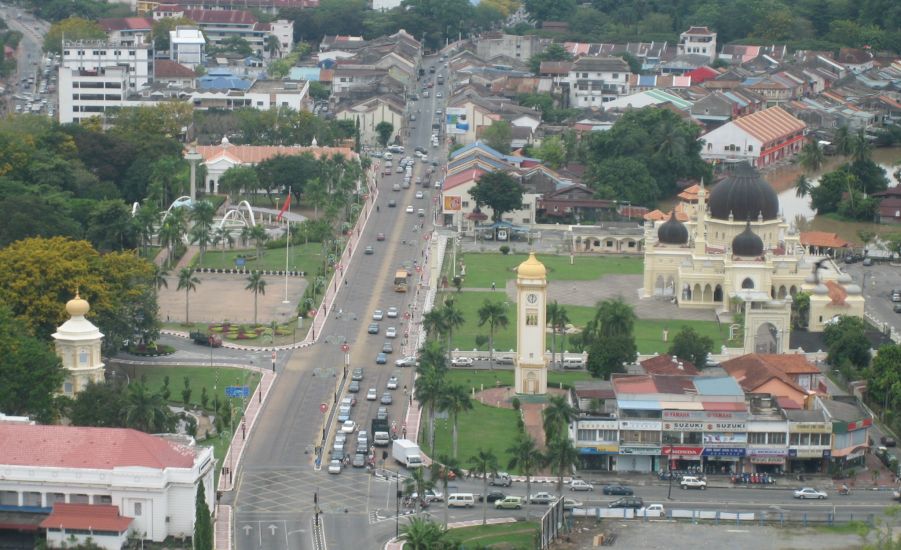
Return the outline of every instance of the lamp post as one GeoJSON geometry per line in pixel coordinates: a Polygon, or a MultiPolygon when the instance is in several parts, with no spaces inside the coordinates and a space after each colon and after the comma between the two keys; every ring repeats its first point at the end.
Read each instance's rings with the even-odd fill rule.
{"type": "Polygon", "coordinates": [[[190,197],[192,201],[196,199],[196,173],[197,163],[203,159],[202,155],[196,152],[195,148],[191,148],[191,150],[185,155],[185,159],[190,162],[190,197]]]}
{"type": "Polygon", "coordinates": [[[672,473],[672,454],[673,448],[671,443],[668,447],[669,451],[667,455],[668,475],[669,480],[667,498],[668,500],[672,500],[671,496],[673,476],[672,473]]]}
{"type": "Polygon", "coordinates": [[[399,505],[401,496],[401,492],[399,488],[399,471],[395,473],[396,504],[395,527],[395,538],[399,537],[399,505]]]}

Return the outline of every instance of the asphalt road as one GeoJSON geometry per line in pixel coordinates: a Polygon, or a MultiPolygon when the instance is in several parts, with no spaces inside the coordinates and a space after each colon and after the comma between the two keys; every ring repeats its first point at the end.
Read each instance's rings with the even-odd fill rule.
{"type": "MultiPolygon", "coordinates": [[[[0,15],[6,22],[10,29],[21,32],[22,36],[17,54],[17,71],[16,78],[10,81],[6,96],[11,99],[12,94],[29,93],[34,93],[38,84],[44,36],[49,29],[50,23],[33,17],[24,9],[0,4],[0,15]],[[36,78],[31,86],[25,85],[22,80],[29,77],[36,78]]],[[[16,103],[10,99],[7,106],[11,107],[16,103]]]]}
{"type": "MultiPolygon", "coordinates": [[[[236,483],[234,536],[237,549],[321,549],[313,540],[314,492],[317,496],[327,548],[371,548],[393,535],[394,525],[378,519],[374,508],[393,495],[394,484],[368,475],[365,469],[348,468],[340,475],[327,475],[327,453],[320,471],[315,467],[314,450],[325,429],[330,448],[337,422],[327,423],[320,407],[323,402],[330,405],[346,391],[343,379],[345,356],[340,345],[349,344],[349,368],[363,367],[365,372],[352,419],[367,430],[380,403],[364,399],[367,388],[374,387],[380,397],[391,374],[401,378],[388,417],[400,427],[407,403],[402,388],[412,386],[413,369],[394,368],[394,360],[401,356],[402,331],[393,342],[395,350],[386,365],[375,365],[375,357],[386,341],[385,328],[394,324],[400,330],[402,318],[381,320],[379,335],[366,333],[374,310],[395,306],[403,313],[414,293],[397,293],[392,289],[395,269],[420,258],[425,241],[421,236],[431,228],[434,189],[414,186],[398,192],[391,191],[392,184],[402,182],[402,175],[394,173],[379,179],[378,212],[373,212],[358,246],[373,246],[375,254],[365,255],[359,249],[347,271],[347,284],[341,288],[319,344],[294,353],[287,362],[252,434],[236,483]],[[408,205],[426,210],[424,218],[404,211],[408,205]],[[424,191],[424,199],[415,199],[416,190],[424,191]],[[376,241],[376,234],[385,233],[385,241],[376,241]],[[390,199],[396,200],[396,208],[387,207],[390,199]],[[422,231],[413,227],[424,222],[422,231]]],[[[408,105],[417,115],[417,123],[403,143],[411,157],[415,145],[426,147],[431,160],[444,161],[444,148],[439,154],[429,145],[435,111],[444,106],[444,99],[436,99],[433,94],[408,105]]],[[[417,160],[413,176],[425,174],[426,166],[417,160]]],[[[345,449],[352,452],[355,443],[349,442],[345,449]]],[[[423,61],[426,67],[436,59],[423,61]]],[[[394,155],[395,164],[403,155],[394,155]]]]}
{"type": "Polygon", "coordinates": [[[901,289],[901,267],[896,267],[886,263],[880,263],[869,266],[865,266],[861,263],[854,264],[843,264],[842,268],[853,277],[855,283],[861,286],[866,300],[866,311],[882,322],[892,326],[896,331],[901,332],[901,313],[896,313],[892,310],[894,305],[891,301],[891,289],[901,289]]]}

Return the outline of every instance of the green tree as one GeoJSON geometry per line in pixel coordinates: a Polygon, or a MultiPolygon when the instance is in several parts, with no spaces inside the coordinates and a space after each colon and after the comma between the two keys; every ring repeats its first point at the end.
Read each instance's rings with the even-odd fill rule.
{"type": "Polygon", "coordinates": [[[825,159],[824,151],[817,140],[809,140],[804,145],[799,155],[799,162],[802,168],[808,173],[815,172],[821,168],[825,159]]]}
{"type": "Polygon", "coordinates": [[[488,339],[489,347],[489,358],[491,369],[494,365],[494,337],[495,333],[498,328],[506,328],[509,323],[509,318],[507,317],[505,303],[486,299],[478,311],[479,321],[478,325],[481,327],[487,324],[489,329],[489,335],[488,339]]]}
{"type": "Polygon", "coordinates": [[[129,208],[120,199],[96,201],[91,208],[88,218],[86,235],[97,249],[104,251],[115,250],[122,250],[133,246],[134,226],[129,208]]]}
{"type": "Polygon", "coordinates": [[[404,548],[408,548],[411,550],[432,550],[445,547],[448,540],[448,533],[446,529],[434,522],[420,517],[410,517],[407,523],[400,528],[400,540],[404,541],[404,548]]]}
{"type": "Polygon", "coordinates": [[[250,230],[250,237],[254,240],[256,251],[256,256],[258,260],[262,258],[265,250],[264,246],[269,236],[264,226],[260,225],[254,225],[250,230]]]}
{"type": "Polygon", "coordinates": [[[199,248],[199,261],[202,265],[206,250],[212,240],[213,224],[215,212],[215,207],[208,201],[203,200],[201,201],[196,201],[192,206],[190,218],[193,223],[190,233],[190,240],[192,244],[197,244],[199,248]]]}
{"type": "Polygon", "coordinates": [[[189,377],[183,377],[183,388],[181,392],[183,404],[186,410],[190,407],[190,401],[192,393],[192,389],[190,385],[190,381],[189,377]]]}
{"type": "Polygon", "coordinates": [[[809,325],[810,299],[810,292],[797,292],[792,299],[792,328],[799,330],[806,330],[809,325]]]}
{"type": "Polygon", "coordinates": [[[632,336],[636,319],[633,307],[625,302],[622,297],[616,297],[599,302],[594,317],[587,323],[583,333],[583,343],[589,345],[596,339],[601,337],[624,336],[632,336]]]}
{"type": "Polygon", "coordinates": [[[167,249],[167,257],[166,262],[168,267],[171,267],[173,262],[175,249],[179,246],[185,233],[186,225],[186,220],[183,208],[173,208],[164,219],[159,230],[159,244],[167,249]]]}
{"type": "Polygon", "coordinates": [[[193,546],[194,550],[213,550],[213,528],[210,511],[206,501],[204,484],[202,478],[197,484],[197,488],[195,504],[195,519],[193,541],[193,546]]]}
{"type": "Polygon", "coordinates": [[[562,140],[557,135],[549,138],[544,139],[536,152],[537,156],[545,162],[549,166],[554,169],[558,169],[566,163],[566,151],[562,140]]]}
{"type": "Polygon", "coordinates": [[[185,290],[185,301],[186,312],[185,323],[186,325],[190,324],[189,319],[189,292],[196,291],[197,287],[201,282],[198,278],[193,275],[193,270],[190,268],[182,268],[179,273],[177,291],[185,290]]]}
{"type": "Polygon", "coordinates": [[[559,395],[549,397],[547,407],[542,411],[543,425],[547,445],[557,437],[568,437],[568,428],[571,423],[576,417],[578,413],[577,409],[569,404],[565,396],[559,395]]]}
{"type": "Polygon", "coordinates": [[[796,178],[794,186],[796,195],[797,197],[802,198],[808,196],[813,188],[812,184],[808,178],[802,174],[796,178]]]}
{"type": "Polygon", "coordinates": [[[492,210],[492,220],[496,222],[501,220],[504,213],[522,208],[523,187],[509,173],[499,171],[482,174],[476,185],[469,190],[469,194],[478,206],[489,206],[492,210]]]}
{"type": "Polygon", "coordinates": [[[76,394],[66,415],[74,426],[110,427],[125,427],[124,418],[127,407],[127,393],[121,385],[108,382],[90,383],[78,393],[76,394]]]}
{"type": "Polygon", "coordinates": [[[634,338],[630,333],[629,335],[601,336],[592,343],[589,350],[586,368],[594,377],[609,379],[611,374],[625,372],[624,363],[634,362],[637,353],[634,338]]]}
{"type": "Polygon", "coordinates": [[[261,272],[257,271],[253,271],[247,279],[248,283],[245,289],[251,291],[254,296],[254,326],[258,325],[257,315],[258,309],[258,295],[261,294],[265,295],[266,281],[262,276],[261,272]]]}
{"type": "Polygon", "coordinates": [[[669,348],[668,353],[673,356],[682,359],[690,361],[698,368],[703,368],[706,364],[708,354],[713,351],[714,344],[712,339],[698,333],[691,327],[687,326],[683,326],[675,336],[669,348]]]}
{"type": "Polygon", "coordinates": [[[422,322],[423,327],[426,332],[427,338],[432,339],[432,338],[437,339],[446,331],[446,326],[440,309],[433,309],[423,315],[422,322]]]}
{"type": "Polygon", "coordinates": [[[856,178],[845,170],[840,169],[824,174],[821,178],[818,186],[810,190],[811,206],[816,209],[819,214],[822,214],[837,211],[840,203],[844,194],[847,193],[851,196],[856,187],[856,178]]]}
{"type": "MultiPolygon", "coordinates": [[[[518,435],[513,445],[505,451],[510,455],[510,460],[508,466],[511,469],[517,469],[522,475],[526,476],[526,500],[531,494],[531,478],[539,469],[545,465],[545,458],[537,448],[535,442],[530,435],[522,430],[518,435]]],[[[527,505],[526,510],[526,521],[529,521],[529,508],[527,505]]]]}
{"type": "Polygon", "coordinates": [[[897,405],[901,400],[901,345],[893,344],[881,346],[872,361],[867,373],[868,385],[868,397],[874,403],[880,404],[883,408],[883,415],[890,414],[893,421],[897,405]]]}
{"type": "Polygon", "coordinates": [[[824,330],[824,340],[827,350],[827,362],[835,367],[844,369],[851,368],[859,371],[869,366],[871,357],[870,351],[871,347],[869,342],[865,335],[865,325],[862,319],[849,316],[840,316],[837,321],[827,325],[824,330]]]}
{"type": "Polygon", "coordinates": [[[452,348],[452,340],[454,331],[465,324],[465,319],[462,314],[462,312],[456,304],[454,300],[450,299],[445,301],[441,309],[443,324],[445,328],[447,337],[447,349],[449,361],[452,348]]]}
{"type": "Polygon", "coordinates": [[[430,479],[426,479],[425,474],[426,468],[416,468],[411,471],[409,476],[404,482],[404,493],[408,496],[412,496],[416,492],[416,513],[421,512],[421,504],[425,498],[426,491],[434,488],[434,482],[430,479]]]}
{"type": "Polygon", "coordinates": [[[235,166],[228,169],[221,177],[219,181],[219,188],[227,194],[232,202],[237,202],[242,191],[249,192],[255,192],[259,187],[259,181],[256,170],[250,166],[235,166]]]}
{"type": "Polygon", "coordinates": [[[546,21],[562,21],[567,19],[575,11],[576,5],[575,0],[525,0],[524,4],[530,16],[536,20],[541,22],[546,21]]]}
{"type": "Polygon", "coordinates": [[[570,322],[566,308],[560,305],[559,305],[556,300],[546,305],[546,316],[548,324],[551,326],[552,334],[552,367],[558,367],[557,354],[558,350],[557,345],[557,337],[558,331],[565,331],[566,324],[570,322]]]}
{"type": "MultiPolygon", "coordinates": [[[[464,472],[459,462],[456,457],[452,457],[445,454],[442,454],[437,456],[430,466],[430,479],[440,479],[445,497],[446,499],[448,495],[448,486],[450,479],[463,477],[464,472]]],[[[443,506],[444,514],[444,526],[446,529],[448,522],[448,505],[443,506]]]]}
{"type": "Polygon", "coordinates": [[[174,424],[174,418],[166,403],[159,393],[152,393],[143,382],[131,382],[128,388],[127,403],[124,417],[126,426],[148,433],[160,433],[169,431],[174,424]]]}
{"type": "Polygon", "coordinates": [[[487,496],[483,501],[483,525],[487,524],[487,509],[488,501],[487,497],[488,477],[497,475],[499,467],[497,458],[490,450],[486,451],[479,448],[476,455],[470,457],[470,469],[472,474],[483,477],[483,489],[482,494],[487,496]]]}
{"type": "Polygon", "coordinates": [[[498,120],[482,130],[482,140],[490,147],[503,154],[509,154],[512,140],[512,127],[509,122],[502,120],[498,120]]]}
{"type": "Polygon", "coordinates": [[[452,423],[452,447],[453,457],[457,459],[458,441],[458,419],[460,413],[473,409],[473,405],[466,387],[459,384],[455,384],[446,386],[438,402],[438,410],[449,413],[452,423]]]}
{"type": "Polygon", "coordinates": [[[386,121],[382,121],[375,126],[375,130],[377,134],[378,143],[383,147],[386,147],[390,139],[394,132],[394,127],[391,123],[386,121]]]}
{"type": "Polygon", "coordinates": [[[428,410],[428,445],[433,453],[435,448],[434,443],[435,431],[434,427],[435,419],[435,412],[444,392],[446,385],[443,373],[434,367],[423,364],[418,368],[418,375],[414,383],[415,393],[420,409],[425,408],[428,410]]]}
{"type": "Polygon", "coordinates": [[[145,204],[139,208],[132,220],[134,228],[134,232],[138,237],[139,242],[145,252],[147,251],[152,242],[152,238],[160,219],[159,212],[154,208],[145,204]]]}
{"type": "Polygon", "coordinates": [[[61,43],[64,36],[67,41],[87,40],[104,38],[107,36],[97,22],[77,17],[70,17],[52,24],[44,38],[44,50],[58,55],[62,53],[61,43]]]}
{"type": "Polygon", "coordinates": [[[572,473],[573,467],[577,464],[579,455],[567,433],[563,433],[549,442],[546,451],[547,463],[558,476],[557,487],[558,497],[562,497],[563,483],[563,477],[572,473]]]}
{"type": "Polygon", "coordinates": [[[659,198],[660,190],[655,180],[644,163],[637,159],[626,157],[614,157],[596,164],[592,171],[592,176],[588,183],[599,197],[627,201],[633,204],[640,205],[652,204],[659,198]]]}

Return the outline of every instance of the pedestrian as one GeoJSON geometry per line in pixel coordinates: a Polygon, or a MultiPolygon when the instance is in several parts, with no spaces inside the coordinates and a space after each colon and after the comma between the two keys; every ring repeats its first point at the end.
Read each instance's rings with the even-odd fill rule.
{"type": "Polygon", "coordinates": [[[496,284],[493,280],[491,284],[491,290],[494,291],[496,290],[496,284]]]}

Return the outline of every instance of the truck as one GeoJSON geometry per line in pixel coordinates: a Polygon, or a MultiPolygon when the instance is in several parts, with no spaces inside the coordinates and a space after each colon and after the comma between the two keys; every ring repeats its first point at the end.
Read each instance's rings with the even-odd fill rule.
{"type": "Polygon", "coordinates": [[[373,435],[373,445],[381,447],[386,447],[391,443],[388,420],[384,419],[373,418],[371,424],[371,432],[373,435]]]}
{"type": "Polygon", "coordinates": [[[417,444],[407,439],[398,439],[393,441],[392,452],[392,457],[398,462],[408,468],[418,468],[423,465],[421,455],[421,451],[417,444]]]}

